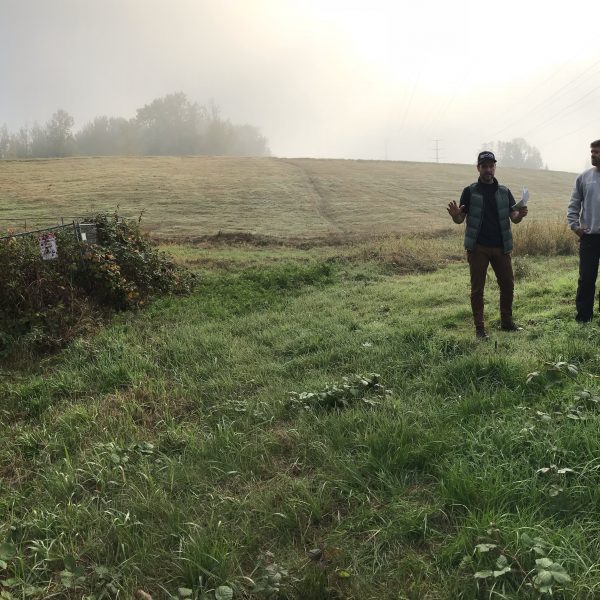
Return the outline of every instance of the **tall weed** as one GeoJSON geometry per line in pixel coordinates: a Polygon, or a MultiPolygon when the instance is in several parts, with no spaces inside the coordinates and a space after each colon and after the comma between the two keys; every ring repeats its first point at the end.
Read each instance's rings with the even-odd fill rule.
{"type": "Polygon", "coordinates": [[[520,224],[513,228],[514,246],[514,251],[516,255],[548,256],[573,255],[578,253],[578,239],[562,220],[557,219],[540,222],[533,221],[520,224]]]}
{"type": "Polygon", "coordinates": [[[363,260],[374,261],[396,273],[402,274],[425,273],[435,271],[445,260],[445,255],[428,240],[421,239],[415,236],[387,236],[358,246],[357,258],[363,260]]]}

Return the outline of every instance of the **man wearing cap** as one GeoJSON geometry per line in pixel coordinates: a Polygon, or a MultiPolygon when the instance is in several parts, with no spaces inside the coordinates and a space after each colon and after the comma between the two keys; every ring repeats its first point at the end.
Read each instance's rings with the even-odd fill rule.
{"type": "Polygon", "coordinates": [[[488,267],[491,263],[500,289],[500,313],[502,330],[512,332],[522,330],[513,321],[512,310],[514,287],[514,280],[511,257],[513,243],[510,222],[519,223],[527,214],[527,207],[514,212],[515,199],[508,188],[499,184],[495,176],[496,160],[492,151],[481,151],[477,158],[478,181],[463,189],[458,206],[455,200],[450,202],[447,209],[454,222],[459,224],[467,220],[464,243],[470,269],[471,291],[471,304],[477,338],[488,339],[484,323],[484,290],[488,267]]]}
{"type": "Polygon", "coordinates": [[[579,276],[576,300],[576,320],[583,323],[592,321],[595,297],[595,288],[599,265],[600,255],[600,140],[596,140],[590,143],[592,168],[585,171],[577,177],[567,211],[567,221],[570,227],[580,237],[579,254],[579,276]]]}

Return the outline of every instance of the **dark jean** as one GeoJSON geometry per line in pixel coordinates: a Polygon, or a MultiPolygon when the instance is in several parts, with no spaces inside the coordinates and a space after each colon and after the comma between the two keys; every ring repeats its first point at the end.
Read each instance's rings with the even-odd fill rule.
{"type": "Polygon", "coordinates": [[[502,248],[485,246],[476,243],[475,248],[467,253],[470,268],[471,288],[471,303],[474,321],[476,329],[484,329],[484,290],[488,267],[491,263],[500,289],[500,314],[502,325],[512,325],[512,309],[514,290],[514,280],[511,257],[510,253],[505,254],[502,248]]]}
{"type": "Polygon", "coordinates": [[[580,240],[579,253],[580,260],[579,265],[579,278],[576,299],[576,305],[577,313],[576,320],[583,322],[590,321],[593,317],[596,283],[600,257],[600,234],[584,234],[580,240]]]}

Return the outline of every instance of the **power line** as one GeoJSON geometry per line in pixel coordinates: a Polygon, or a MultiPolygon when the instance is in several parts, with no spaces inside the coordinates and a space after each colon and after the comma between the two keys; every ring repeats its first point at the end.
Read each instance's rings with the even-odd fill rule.
{"type": "Polygon", "coordinates": [[[541,123],[535,126],[529,130],[524,133],[524,135],[527,135],[543,126],[544,125],[554,120],[558,116],[572,108],[577,105],[587,97],[594,93],[598,91],[598,88],[594,88],[576,101],[565,107],[541,123]]]}
{"type": "Polygon", "coordinates": [[[400,125],[399,131],[403,131],[402,130],[406,121],[406,118],[412,103],[413,98],[421,75],[422,68],[422,64],[421,64],[413,85],[409,99],[405,109],[401,124],[400,125]]]}
{"type": "Polygon", "coordinates": [[[556,100],[557,95],[567,88],[573,83],[582,77],[595,67],[600,64],[600,60],[597,60],[588,68],[565,84],[557,91],[550,95],[530,109],[518,118],[499,130],[489,136],[491,138],[495,137],[526,118],[532,113],[545,104],[556,100]]]}
{"type": "Polygon", "coordinates": [[[437,125],[441,116],[446,114],[455,99],[457,94],[456,89],[450,98],[442,101],[443,107],[442,109],[437,111],[437,113],[433,115],[427,124],[421,129],[426,132],[431,129],[433,124],[437,125]]]}
{"type": "Polygon", "coordinates": [[[600,122],[600,119],[597,119],[585,124],[582,126],[565,134],[563,134],[552,139],[551,140],[542,142],[543,143],[539,145],[543,145],[550,144],[563,139],[581,131],[584,129],[589,128],[595,125],[600,122]]]}

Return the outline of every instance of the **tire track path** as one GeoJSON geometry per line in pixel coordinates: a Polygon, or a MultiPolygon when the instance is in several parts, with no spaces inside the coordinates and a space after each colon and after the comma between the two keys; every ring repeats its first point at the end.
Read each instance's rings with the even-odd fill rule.
{"type": "Polygon", "coordinates": [[[293,160],[286,159],[287,163],[299,169],[303,177],[307,183],[307,187],[310,189],[313,202],[313,206],[317,215],[329,225],[335,233],[347,233],[347,230],[339,225],[334,218],[332,209],[330,204],[321,190],[317,179],[310,174],[302,164],[293,160]]]}

